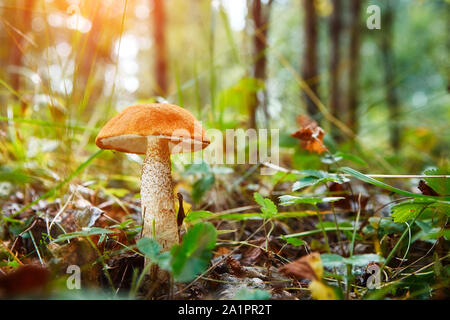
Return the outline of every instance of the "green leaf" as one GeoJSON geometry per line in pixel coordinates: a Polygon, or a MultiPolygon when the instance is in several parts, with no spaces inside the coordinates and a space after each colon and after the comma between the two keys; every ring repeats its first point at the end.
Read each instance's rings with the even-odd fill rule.
{"type": "Polygon", "coordinates": [[[203,174],[208,175],[212,173],[211,169],[208,163],[204,161],[200,162],[202,163],[196,163],[188,165],[183,173],[183,176],[199,174],[203,174]]]}
{"type": "Polygon", "coordinates": [[[349,181],[349,179],[336,174],[326,173],[328,172],[317,170],[303,170],[300,174],[306,175],[293,184],[292,190],[295,191],[308,186],[311,186],[328,182],[333,182],[341,184],[349,181]]]}
{"type": "Polygon", "coordinates": [[[137,241],[137,248],[148,258],[152,261],[156,262],[157,260],[158,255],[160,252],[162,248],[161,246],[156,240],[148,238],[142,238],[137,241]]]}
{"type": "MultiPolygon", "coordinates": [[[[413,200],[400,203],[392,207],[392,215],[394,222],[399,223],[406,222],[411,219],[413,219],[422,211],[427,211],[436,212],[441,211],[446,213],[450,213],[450,203],[447,202],[433,201],[413,200]]],[[[431,212],[427,212],[427,216],[428,214],[431,212]]]]}
{"type": "Polygon", "coordinates": [[[441,200],[446,201],[450,201],[450,196],[436,197],[419,194],[406,191],[393,187],[389,185],[367,176],[353,169],[346,167],[340,169],[345,173],[349,174],[362,181],[390,191],[404,196],[433,201],[441,200]]]}
{"type": "Polygon", "coordinates": [[[208,211],[192,211],[186,216],[184,220],[187,222],[192,222],[204,219],[206,219],[212,216],[213,214],[212,212],[208,211]]]}
{"type": "Polygon", "coordinates": [[[270,299],[271,295],[269,291],[259,289],[255,289],[241,288],[236,293],[234,297],[234,300],[266,300],[270,299]]]}
{"type": "MultiPolygon", "coordinates": [[[[431,187],[434,191],[440,195],[450,195],[450,179],[448,178],[426,178],[424,179],[427,185],[431,187]]],[[[449,173],[443,170],[435,168],[432,169],[429,169],[424,172],[427,175],[445,175],[449,173]]]]}
{"type": "Polygon", "coordinates": [[[348,264],[356,266],[366,266],[372,262],[382,262],[385,260],[381,256],[374,254],[369,254],[355,255],[349,258],[345,258],[339,255],[335,254],[321,254],[321,259],[323,265],[330,268],[337,267],[343,265],[348,264]]]}
{"type": "Polygon", "coordinates": [[[278,212],[277,206],[269,199],[267,198],[263,198],[259,193],[255,192],[254,194],[254,198],[257,203],[261,206],[261,212],[263,213],[263,217],[266,218],[270,218],[276,215],[278,212]]]}
{"type": "Polygon", "coordinates": [[[345,263],[350,264],[354,266],[367,266],[369,263],[374,262],[381,263],[385,260],[382,257],[376,254],[362,254],[360,255],[353,255],[352,257],[346,258],[344,259],[345,263]]]}
{"type": "Polygon", "coordinates": [[[211,189],[214,184],[215,180],[214,175],[210,174],[205,176],[198,180],[194,183],[192,193],[192,197],[195,203],[201,202],[200,201],[209,189],[211,189]]]}
{"type": "Polygon", "coordinates": [[[428,205],[430,205],[430,202],[420,202],[408,201],[406,202],[400,203],[392,207],[392,215],[394,222],[399,223],[406,222],[417,217],[418,214],[428,205]]]}
{"type": "Polygon", "coordinates": [[[290,237],[286,237],[282,235],[281,234],[281,238],[287,242],[287,243],[292,245],[295,246],[299,246],[304,245],[307,243],[303,240],[298,238],[290,237]]]}
{"type": "Polygon", "coordinates": [[[321,259],[323,266],[333,268],[333,267],[337,267],[343,264],[345,264],[344,259],[342,256],[335,254],[321,254],[321,259]]]}
{"type": "Polygon", "coordinates": [[[53,241],[55,242],[59,242],[68,240],[79,237],[86,237],[94,235],[104,235],[114,233],[114,231],[112,230],[96,227],[91,227],[89,228],[85,228],[81,231],[71,233],[67,233],[59,235],[57,239],[53,241]]]}
{"type": "Polygon", "coordinates": [[[345,198],[341,197],[326,197],[322,198],[316,197],[300,197],[288,195],[284,195],[279,197],[280,203],[280,205],[285,206],[287,206],[295,204],[310,204],[315,205],[318,203],[323,203],[334,202],[345,198]]]}
{"type": "Polygon", "coordinates": [[[217,232],[215,228],[211,223],[203,222],[195,225],[187,231],[183,238],[182,244],[174,246],[171,251],[172,259],[172,263],[171,263],[173,275],[176,281],[183,282],[188,282],[194,279],[199,274],[205,271],[210,261],[212,255],[212,251],[216,244],[217,232]]]}
{"type": "Polygon", "coordinates": [[[19,169],[15,169],[13,170],[8,167],[2,165],[0,169],[0,181],[7,181],[18,185],[22,185],[28,183],[32,180],[32,178],[26,174],[26,173],[19,169]]]}

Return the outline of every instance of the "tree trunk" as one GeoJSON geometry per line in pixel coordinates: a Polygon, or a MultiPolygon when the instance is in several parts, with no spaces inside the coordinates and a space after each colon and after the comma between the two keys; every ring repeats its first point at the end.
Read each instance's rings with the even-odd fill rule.
{"type": "Polygon", "coordinates": [[[165,97],[168,91],[167,80],[167,63],[166,50],[165,27],[165,23],[166,21],[163,0],[152,0],[154,5],[153,12],[153,30],[154,34],[155,54],[155,63],[154,67],[155,73],[156,87],[155,92],[157,95],[165,97]]]}
{"type": "Polygon", "coordinates": [[[78,62],[78,68],[77,79],[73,79],[72,103],[76,106],[78,106],[83,113],[86,107],[91,108],[95,107],[90,102],[95,100],[100,94],[104,82],[92,78],[95,74],[94,67],[98,59],[99,43],[102,31],[102,21],[100,9],[100,5],[97,3],[90,8],[91,11],[89,17],[92,23],[91,28],[87,34],[81,39],[81,50],[79,50],[77,56],[78,62]]]}
{"type": "Polygon", "coordinates": [[[394,6],[390,0],[387,0],[384,15],[384,21],[382,24],[381,43],[381,47],[383,62],[385,79],[386,101],[389,109],[390,117],[389,121],[390,133],[390,141],[392,148],[396,151],[400,148],[400,132],[398,123],[399,117],[400,107],[397,96],[395,78],[396,74],[395,65],[395,59],[393,49],[393,40],[394,6]]]}
{"type": "MultiPolygon", "coordinates": [[[[19,92],[21,88],[21,79],[19,71],[23,64],[23,60],[24,48],[26,44],[26,40],[24,39],[23,35],[19,34],[14,29],[9,32],[12,38],[11,50],[9,54],[9,65],[13,66],[18,69],[12,72],[10,78],[10,84],[13,89],[17,92],[19,92]]],[[[10,22],[12,26],[18,29],[21,33],[26,35],[29,31],[31,27],[32,14],[35,0],[21,0],[16,4],[19,8],[15,10],[13,14],[14,18],[10,22]],[[25,10],[20,8],[27,8],[25,10]]]]}
{"type": "MultiPolygon", "coordinates": [[[[333,0],[333,11],[330,20],[330,38],[331,42],[330,63],[330,102],[329,102],[331,114],[337,119],[342,120],[344,111],[342,107],[339,82],[340,84],[340,43],[342,22],[341,19],[341,0],[333,0]]],[[[333,127],[332,132],[334,138],[338,141],[342,140],[342,137],[337,128],[333,127]]]]}
{"type": "MultiPolygon", "coordinates": [[[[266,6],[263,5],[261,0],[253,0],[252,5],[252,16],[254,28],[253,43],[254,64],[253,67],[253,78],[264,85],[267,77],[266,70],[267,60],[266,56],[267,42],[267,37],[269,25],[270,9],[272,2],[270,0],[266,6]]],[[[256,121],[256,114],[258,107],[262,107],[267,121],[268,116],[267,107],[267,93],[264,87],[262,94],[258,96],[258,91],[254,92],[249,104],[250,114],[249,127],[256,129],[257,126],[256,121]]]]}
{"type": "Polygon", "coordinates": [[[350,63],[348,77],[348,98],[349,120],[349,126],[355,134],[358,130],[358,111],[359,97],[358,78],[360,66],[360,31],[362,27],[360,21],[360,13],[363,0],[351,0],[350,7],[350,33],[349,56],[350,63]]]}
{"type": "MultiPolygon", "coordinates": [[[[302,67],[302,77],[308,84],[312,92],[318,97],[318,84],[317,80],[318,74],[318,19],[313,1],[309,0],[303,0],[304,12],[304,27],[305,49],[303,56],[302,67]]],[[[303,94],[307,111],[311,118],[318,120],[319,115],[319,111],[317,107],[310,97],[304,93],[303,94]]]]}

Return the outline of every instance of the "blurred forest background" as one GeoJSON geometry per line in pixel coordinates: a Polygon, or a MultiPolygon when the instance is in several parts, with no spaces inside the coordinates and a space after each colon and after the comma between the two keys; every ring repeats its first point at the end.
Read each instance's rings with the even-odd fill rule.
{"type": "MultiPolygon", "coordinates": [[[[449,84],[448,67],[448,2],[436,0],[363,1],[322,0],[308,1],[272,0],[186,1],[182,0],[84,1],[3,0],[0,5],[1,18],[0,41],[1,118],[2,141],[7,135],[16,149],[12,154],[3,149],[1,162],[16,167],[33,160],[39,167],[67,175],[70,165],[96,149],[91,143],[99,127],[116,112],[133,103],[152,101],[166,101],[186,107],[204,122],[205,127],[223,129],[240,127],[281,128],[281,147],[292,148],[296,143],[288,135],[297,129],[296,116],[306,114],[319,122],[326,132],[326,144],[346,151],[355,150],[374,166],[372,171],[418,173],[428,165],[442,165],[448,155],[449,84]],[[371,15],[365,10],[371,3],[381,7],[381,30],[367,28],[366,21],[371,15]],[[69,155],[68,162],[53,161],[69,155]]],[[[305,153],[301,161],[292,161],[291,167],[308,168],[318,166],[305,153]]]]}
{"type": "MultiPolygon", "coordinates": [[[[138,199],[141,158],[135,155],[109,152],[99,153],[93,141],[99,130],[113,115],[132,104],[165,101],[187,108],[208,128],[271,128],[280,129],[281,166],[299,170],[328,168],[317,154],[302,149],[291,134],[300,128],[298,116],[306,115],[316,121],[325,131],[324,143],[332,153],[341,152],[348,156],[343,159],[364,173],[420,174],[430,167],[448,169],[450,144],[449,5],[449,0],[112,0],[93,1],[73,0],[0,0],[0,195],[4,213],[16,212],[42,195],[51,200],[67,191],[66,183],[77,175],[84,187],[99,190],[128,214],[131,204],[124,203],[124,198],[132,189],[138,199]],[[366,23],[372,14],[366,11],[371,4],[381,8],[381,29],[369,29],[366,23]]],[[[203,189],[188,197],[199,175],[182,174],[185,169],[174,161],[174,175],[178,188],[190,191],[184,197],[195,207],[217,212],[253,202],[252,192],[257,191],[269,196],[282,176],[260,177],[247,166],[233,166],[215,173],[219,178],[196,186],[203,189]],[[246,201],[237,201],[236,190],[247,190],[246,201]],[[224,196],[225,185],[236,188],[224,196]],[[200,200],[212,189],[204,203],[200,200]]],[[[394,184],[416,192],[417,180],[389,180],[394,184]]],[[[67,196],[58,202],[60,206],[67,201],[67,196]]]]}

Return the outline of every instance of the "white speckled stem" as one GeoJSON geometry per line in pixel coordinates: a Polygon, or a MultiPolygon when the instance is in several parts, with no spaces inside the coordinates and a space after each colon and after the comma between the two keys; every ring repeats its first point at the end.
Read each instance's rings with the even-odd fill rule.
{"type": "Polygon", "coordinates": [[[167,140],[153,137],[148,137],[147,151],[142,168],[141,183],[141,203],[143,218],[143,227],[142,236],[155,239],[160,243],[164,251],[168,250],[175,244],[179,243],[178,229],[174,204],[173,184],[171,174],[171,168],[170,153],[167,140]],[[155,233],[153,236],[153,229],[155,233]]]}

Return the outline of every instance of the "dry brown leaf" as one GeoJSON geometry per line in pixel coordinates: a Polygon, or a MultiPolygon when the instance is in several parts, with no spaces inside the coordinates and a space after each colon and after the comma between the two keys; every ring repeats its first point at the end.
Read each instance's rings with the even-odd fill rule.
{"type": "Polygon", "coordinates": [[[312,253],[302,257],[290,263],[279,268],[279,271],[287,276],[293,277],[299,280],[320,280],[323,273],[323,269],[319,253],[312,253]]]}
{"type": "Polygon", "coordinates": [[[418,189],[423,193],[421,194],[432,196],[441,196],[436,192],[432,189],[432,188],[428,186],[424,180],[420,180],[419,182],[418,189]]]}
{"type": "Polygon", "coordinates": [[[214,253],[214,257],[217,257],[228,254],[230,251],[229,249],[223,246],[219,246],[221,247],[218,247],[216,251],[214,253]]]}
{"type": "Polygon", "coordinates": [[[304,115],[300,115],[297,119],[298,124],[301,128],[297,131],[291,134],[291,136],[300,140],[302,148],[315,153],[320,154],[328,150],[323,143],[324,131],[316,122],[304,115]]]}
{"type": "Polygon", "coordinates": [[[238,277],[242,275],[243,273],[242,267],[239,261],[230,256],[226,259],[226,261],[229,272],[233,275],[238,277]]]}

